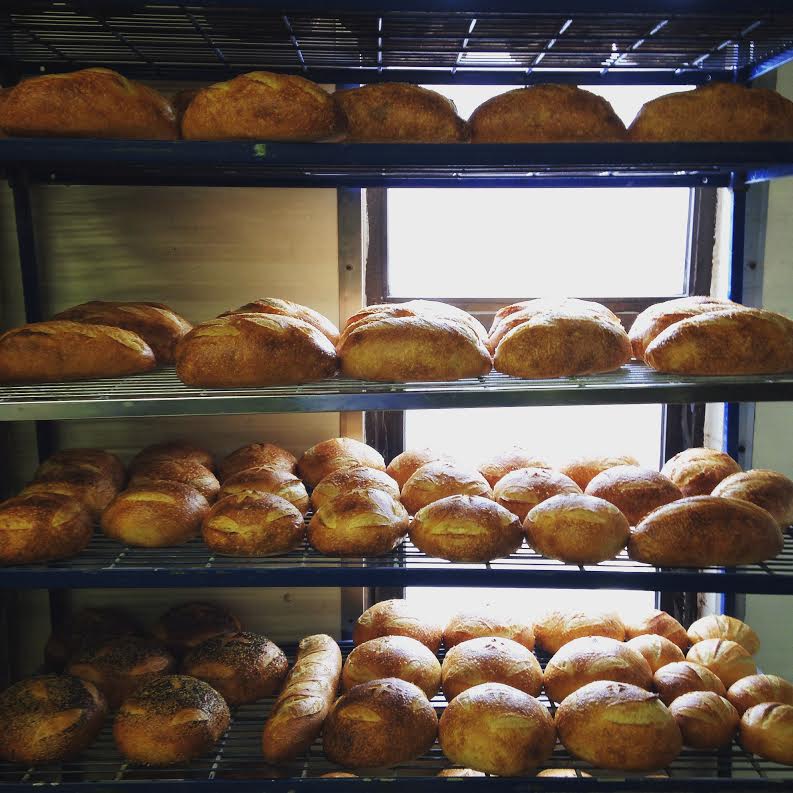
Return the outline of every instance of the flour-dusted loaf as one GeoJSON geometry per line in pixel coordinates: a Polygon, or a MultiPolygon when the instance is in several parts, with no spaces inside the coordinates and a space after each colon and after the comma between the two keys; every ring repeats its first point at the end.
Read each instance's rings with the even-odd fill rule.
{"type": "Polygon", "coordinates": [[[659,635],[669,640],[682,650],[686,650],[690,643],[686,630],[681,623],[665,611],[653,609],[637,617],[632,618],[626,621],[626,636],[627,640],[643,635],[659,635]]]}
{"type": "Polygon", "coordinates": [[[724,479],[733,474],[740,472],[741,468],[735,460],[724,452],[707,448],[690,448],[678,453],[668,460],[660,472],[674,482],[680,489],[684,496],[710,495],[715,487],[724,479]]]}
{"type": "Polygon", "coordinates": [[[508,509],[520,519],[524,520],[530,511],[539,504],[555,496],[562,494],[581,494],[581,489],[567,476],[550,468],[526,467],[511,471],[499,479],[494,488],[493,494],[496,502],[508,509]]]}
{"type": "Polygon", "coordinates": [[[476,470],[462,467],[453,463],[441,461],[432,461],[418,468],[404,484],[401,495],[402,501],[410,513],[414,514],[424,507],[443,498],[454,495],[480,496],[492,500],[493,494],[485,478],[476,470]]]}
{"type": "Polygon", "coordinates": [[[315,487],[327,476],[336,471],[364,466],[385,472],[385,462],[381,454],[370,446],[355,439],[347,437],[339,437],[321,441],[304,452],[297,464],[299,474],[308,486],[315,487]]]}
{"type": "Polygon", "coordinates": [[[171,459],[161,458],[137,462],[129,481],[129,487],[145,486],[160,481],[180,482],[196,489],[211,503],[216,499],[221,486],[212,471],[201,464],[188,459],[171,459]]]}
{"type": "Polygon", "coordinates": [[[288,300],[277,298],[261,298],[248,303],[234,310],[225,312],[220,316],[227,316],[233,314],[261,313],[286,316],[301,320],[316,328],[334,344],[338,341],[339,332],[335,325],[325,316],[311,308],[288,300]]]}
{"type": "Polygon", "coordinates": [[[539,618],[535,624],[535,634],[538,645],[548,653],[555,653],[563,646],[576,638],[588,636],[600,636],[612,638],[622,642],[625,638],[625,625],[617,612],[593,609],[567,610],[550,609],[539,618]]]}
{"type": "Polygon", "coordinates": [[[783,528],[793,524],[793,480],[781,473],[762,469],[753,469],[748,471],[734,473],[722,480],[712,491],[712,495],[744,500],[763,508],[771,514],[783,528]]]}
{"type": "Polygon", "coordinates": [[[383,471],[374,468],[363,466],[339,469],[324,477],[313,490],[311,496],[311,502],[315,510],[323,506],[326,502],[331,501],[336,497],[350,491],[371,488],[381,490],[391,495],[394,499],[399,500],[400,494],[399,488],[393,478],[383,471]]]}
{"type": "Polygon", "coordinates": [[[553,466],[545,459],[519,446],[513,446],[505,450],[494,454],[479,463],[478,470],[485,478],[493,489],[499,481],[508,474],[517,470],[527,468],[536,468],[549,469],[553,466]]]}
{"type": "Polygon", "coordinates": [[[605,456],[587,456],[577,457],[564,464],[559,470],[573,480],[584,491],[591,480],[600,473],[613,467],[626,465],[633,466],[639,466],[639,461],[629,455],[609,455],[605,456]]]}
{"type": "Polygon", "coordinates": [[[362,613],[353,627],[353,640],[356,645],[384,636],[406,636],[421,642],[433,653],[437,653],[440,647],[443,630],[441,625],[424,613],[424,609],[412,602],[404,599],[391,599],[376,603],[362,613]]]}
{"type": "Polygon", "coordinates": [[[728,639],[741,645],[750,655],[755,655],[760,647],[760,641],[756,632],[746,623],[734,617],[723,614],[711,614],[703,617],[691,624],[687,632],[687,638],[692,645],[707,639],[719,638],[728,639]]]}
{"type": "Polygon", "coordinates": [[[513,640],[530,650],[535,648],[535,639],[533,625],[524,618],[507,614],[489,604],[483,604],[472,608],[467,608],[452,615],[443,631],[443,642],[447,649],[474,638],[489,637],[501,637],[513,640]]]}
{"type": "Polygon", "coordinates": [[[218,467],[218,476],[223,485],[234,475],[261,465],[271,469],[286,471],[292,474],[297,473],[297,459],[291,452],[275,444],[268,442],[254,442],[238,448],[231,452],[222,459],[218,467]]]}
{"type": "Polygon", "coordinates": [[[443,452],[424,447],[408,449],[393,458],[386,468],[386,472],[394,479],[401,491],[407,481],[417,469],[429,462],[439,461],[453,463],[454,459],[449,455],[443,452]]]}
{"type": "Polygon", "coordinates": [[[295,506],[305,516],[309,506],[309,499],[305,486],[301,480],[293,474],[283,470],[275,469],[264,466],[255,466],[236,473],[226,479],[218,494],[218,500],[230,495],[234,495],[246,492],[267,493],[275,495],[285,499],[295,506]]]}

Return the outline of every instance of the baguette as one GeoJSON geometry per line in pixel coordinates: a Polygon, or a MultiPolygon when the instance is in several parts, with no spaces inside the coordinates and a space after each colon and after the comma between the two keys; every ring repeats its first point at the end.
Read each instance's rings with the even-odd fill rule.
{"type": "Polygon", "coordinates": [[[308,749],[321,732],[324,721],[335,699],[341,675],[342,659],[339,647],[331,637],[323,634],[317,634],[305,638],[300,642],[296,661],[264,727],[262,739],[262,751],[267,762],[277,764],[293,759],[308,749]]]}

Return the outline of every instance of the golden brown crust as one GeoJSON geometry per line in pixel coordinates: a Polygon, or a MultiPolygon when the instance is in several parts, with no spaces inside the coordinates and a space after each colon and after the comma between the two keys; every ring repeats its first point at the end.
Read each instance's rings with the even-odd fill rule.
{"type": "Polygon", "coordinates": [[[58,470],[54,467],[29,483],[19,495],[57,493],[78,500],[91,514],[92,518],[96,519],[115,497],[120,490],[104,472],[66,464],[58,470]]]}
{"type": "Polygon", "coordinates": [[[123,485],[126,479],[126,473],[122,462],[116,455],[100,449],[86,448],[73,448],[61,450],[52,455],[39,465],[34,475],[34,479],[38,479],[52,471],[59,472],[73,468],[82,468],[104,474],[119,490],[123,485]]]}
{"type": "Polygon", "coordinates": [[[629,455],[615,455],[613,456],[591,457],[580,457],[573,459],[559,469],[564,474],[572,479],[584,491],[591,480],[600,473],[614,467],[627,465],[632,466],[639,466],[639,461],[629,455]]]}
{"type": "Polygon", "coordinates": [[[68,558],[77,554],[85,548],[90,540],[93,529],[90,513],[79,501],[71,497],[55,493],[42,493],[17,496],[0,503],[0,565],[22,564],[68,558]]]}
{"type": "Polygon", "coordinates": [[[598,767],[637,771],[663,768],[675,759],[682,746],[681,734],[673,717],[657,696],[636,686],[617,682],[597,681],[580,688],[562,703],[556,711],[556,724],[560,739],[570,753],[598,767]]]}
{"type": "Polygon", "coordinates": [[[43,75],[26,80],[14,87],[5,99],[0,116],[0,127],[11,135],[30,136],[84,137],[175,140],[179,137],[175,113],[169,102],[154,90],[140,83],[134,82],[109,69],[95,67],[69,73],[43,75]]]}
{"type": "Polygon", "coordinates": [[[304,484],[298,477],[285,470],[274,469],[267,466],[255,466],[238,472],[226,478],[218,494],[218,499],[245,492],[268,493],[284,498],[292,504],[304,515],[308,512],[309,502],[309,497],[304,484]]]}
{"type": "Polygon", "coordinates": [[[215,603],[198,601],[179,604],[162,614],[152,630],[153,636],[168,645],[170,649],[178,655],[213,637],[240,632],[240,621],[225,608],[215,603]]]}
{"type": "Polygon", "coordinates": [[[46,675],[24,679],[0,693],[0,759],[16,763],[35,764],[51,762],[69,758],[80,753],[92,743],[100,731],[107,713],[107,704],[93,684],[68,675],[46,675]]]}
{"type": "Polygon", "coordinates": [[[53,319],[112,326],[134,332],[139,336],[151,347],[158,364],[174,364],[175,348],[178,341],[192,329],[192,325],[165,305],[145,302],[91,301],[70,308],[55,315],[53,319]]]}
{"type": "Polygon", "coordinates": [[[444,755],[453,763],[500,776],[516,776],[530,773],[550,757],[556,742],[554,723],[546,707],[530,695],[509,686],[498,683],[485,683],[468,689],[453,700],[444,711],[439,724],[439,741],[444,755]]]}
{"type": "Polygon", "coordinates": [[[760,647],[759,637],[751,627],[737,618],[721,614],[712,614],[701,618],[690,625],[687,633],[687,637],[692,645],[706,639],[721,638],[728,639],[738,643],[751,655],[755,655],[760,647]]]}
{"type": "Polygon", "coordinates": [[[200,140],[268,140],[309,141],[332,137],[341,127],[340,114],[331,96],[319,85],[302,77],[262,71],[257,71],[240,75],[226,82],[217,83],[200,90],[184,112],[181,125],[182,134],[185,139],[200,140]]]}
{"type": "Polygon", "coordinates": [[[606,99],[572,85],[542,84],[506,92],[488,100],[475,109],[469,120],[472,143],[511,143],[601,141],[622,141],[626,134],[625,126],[606,99]]]}
{"type": "Polygon", "coordinates": [[[261,298],[248,303],[234,310],[227,311],[220,315],[222,317],[234,314],[260,313],[286,316],[301,320],[314,327],[327,337],[330,342],[335,345],[338,340],[339,332],[335,325],[325,316],[311,308],[288,300],[277,298],[261,298]]]}
{"type": "Polygon", "coordinates": [[[480,637],[461,642],[448,650],[444,659],[442,669],[442,686],[445,697],[449,702],[466,690],[482,683],[502,683],[536,697],[540,695],[543,684],[543,674],[539,663],[533,653],[522,645],[508,638],[494,637],[480,637]]]}
{"type": "Polygon", "coordinates": [[[668,705],[681,695],[693,691],[712,691],[722,696],[726,696],[726,688],[720,679],[706,667],[692,661],[686,660],[668,664],[656,670],[653,676],[654,685],[663,703],[668,705]]]}
{"type": "Polygon", "coordinates": [[[324,477],[313,490],[311,496],[311,503],[315,510],[320,508],[326,503],[343,494],[352,490],[367,489],[371,488],[381,490],[387,493],[397,501],[400,497],[399,489],[393,478],[383,471],[363,466],[358,466],[351,468],[339,469],[324,477]]]}
{"type": "Polygon", "coordinates": [[[224,485],[229,478],[243,471],[259,466],[286,471],[292,474],[297,473],[297,459],[292,453],[270,442],[257,442],[241,447],[228,454],[220,463],[218,467],[218,477],[224,485]]]}
{"type": "Polygon", "coordinates": [[[727,689],[738,680],[757,673],[756,665],[750,654],[739,644],[728,639],[717,638],[713,639],[705,639],[693,645],[686,656],[687,660],[704,666],[717,675],[727,689]]]}
{"type": "Polygon", "coordinates": [[[200,492],[209,503],[213,503],[218,494],[220,487],[218,480],[211,471],[201,464],[188,460],[160,458],[146,461],[139,461],[136,465],[129,482],[129,488],[144,487],[162,481],[178,482],[189,486],[200,492]]]}
{"type": "Polygon", "coordinates": [[[487,605],[483,605],[475,609],[467,609],[453,615],[443,630],[443,641],[447,650],[465,641],[476,638],[485,637],[501,637],[513,640],[530,650],[535,648],[535,639],[533,626],[523,619],[517,619],[501,613],[496,609],[487,605]]]}
{"type": "Polygon", "coordinates": [[[549,610],[535,624],[535,634],[538,645],[548,653],[555,653],[563,646],[576,638],[588,636],[601,636],[623,641],[625,637],[625,627],[617,612],[590,610],[585,611],[563,610],[549,610]]]}
{"type": "Polygon", "coordinates": [[[613,558],[626,546],[630,535],[629,523],[619,509],[603,499],[568,491],[543,501],[528,512],[523,525],[529,545],[544,556],[574,564],[593,564],[613,558]]]}
{"type": "Polygon", "coordinates": [[[721,496],[748,501],[768,511],[782,528],[793,524],[793,480],[783,474],[770,470],[754,469],[748,471],[735,473],[722,480],[711,493],[715,496],[721,496]]]}
{"type": "MultiPolygon", "coordinates": [[[[478,470],[484,476],[491,488],[495,488],[498,483],[507,475],[522,469],[552,469],[551,465],[543,458],[538,457],[519,447],[515,446],[504,452],[497,453],[479,465],[478,470]]],[[[522,518],[526,515],[518,515],[522,518]]]]}
{"type": "Polygon", "coordinates": [[[136,333],[105,325],[91,325],[62,320],[27,324],[0,334],[0,382],[51,382],[124,376],[153,370],[156,364],[152,350],[136,333]]]}
{"type": "Polygon", "coordinates": [[[732,566],[759,562],[775,557],[783,548],[783,537],[778,525],[771,515],[761,508],[747,502],[715,496],[697,496],[683,499],[661,507],[647,517],[634,529],[628,544],[628,555],[634,560],[656,565],[675,567],[732,566]]]}
{"type": "Polygon", "coordinates": [[[433,502],[416,513],[410,526],[410,539],[418,548],[429,556],[460,562],[485,562],[505,557],[518,550],[522,542],[523,534],[520,522],[512,513],[488,499],[479,496],[453,495],[433,502]]]}
{"type": "Polygon", "coordinates": [[[776,92],[762,88],[746,87],[736,83],[712,83],[688,91],[669,94],[646,102],[630,126],[628,133],[630,140],[647,142],[660,141],[718,141],[786,140],[793,139],[793,103],[776,92]]]}
{"type": "Polygon", "coordinates": [[[260,386],[299,383],[331,377],[335,374],[337,367],[336,351],[330,341],[314,327],[300,320],[284,316],[268,314],[234,314],[199,324],[179,342],[176,352],[176,375],[187,385],[202,387],[260,386]]]}
{"type": "Polygon", "coordinates": [[[484,477],[477,471],[462,468],[454,463],[439,461],[433,461],[418,468],[408,479],[402,489],[402,502],[411,514],[415,514],[421,509],[438,500],[455,495],[467,495],[493,499],[493,493],[484,477]]]}
{"type": "Polygon", "coordinates": [[[423,614],[412,602],[400,598],[378,602],[365,611],[358,619],[353,627],[353,639],[355,646],[381,636],[408,636],[422,643],[435,655],[438,651],[441,643],[442,627],[423,614]]]}
{"type": "Polygon", "coordinates": [[[394,457],[388,465],[386,471],[396,482],[401,493],[405,483],[416,470],[428,462],[439,461],[453,463],[453,457],[443,452],[439,452],[426,448],[409,449],[394,457]]]}
{"type": "Polygon", "coordinates": [[[665,637],[655,634],[642,634],[630,639],[626,642],[626,646],[630,647],[640,653],[648,663],[653,674],[662,667],[675,662],[684,661],[685,658],[682,649],[665,637]]]}
{"type": "Polygon", "coordinates": [[[666,462],[662,469],[661,473],[673,481],[680,489],[684,496],[710,495],[715,487],[724,479],[732,474],[740,472],[741,468],[735,460],[724,452],[706,448],[691,448],[683,451],[675,455],[666,462]]]}
{"type": "Polygon", "coordinates": [[[287,658],[278,646],[263,636],[247,632],[241,632],[213,637],[194,647],[186,656],[182,665],[183,673],[205,681],[221,694],[229,705],[233,706],[251,703],[275,693],[280,689],[288,670],[287,658]]]}
{"type": "Polygon", "coordinates": [[[135,456],[130,464],[130,471],[134,472],[138,465],[159,459],[166,459],[187,460],[200,464],[214,472],[215,468],[214,458],[211,452],[188,441],[180,440],[173,440],[147,446],[135,456]]]}
{"type": "Polygon", "coordinates": [[[365,85],[354,89],[335,91],[334,98],[346,119],[347,139],[353,142],[412,142],[445,143],[466,141],[467,135],[467,125],[457,114],[455,105],[451,100],[432,90],[404,83],[380,83],[365,85]]]}
{"type": "Polygon", "coordinates": [[[672,642],[684,651],[688,648],[689,642],[686,630],[679,621],[666,612],[656,609],[652,609],[641,617],[626,621],[626,639],[631,639],[641,635],[651,634],[660,635],[672,642]]]}
{"type": "Polygon", "coordinates": [[[793,321],[782,315],[761,309],[743,309],[704,314],[686,319],[672,325],[656,337],[646,350],[645,361],[654,369],[664,372],[694,375],[726,375],[782,373],[793,370],[793,321]]]}
{"type": "Polygon", "coordinates": [[[744,713],[747,709],[756,705],[768,702],[777,702],[793,706],[793,684],[779,676],[773,675],[757,674],[744,677],[735,682],[727,691],[727,697],[740,714],[744,713]]]}
{"type": "Polygon", "coordinates": [[[687,693],[679,697],[670,704],[669,708],[681,731],[684,745],[698,749],[717,749],[729,745],[732,741],[739,724],[739,715],[733,705],[725,698],[713,692],[707,691],[697,691],[687,693]]]}
{"type": "Polygon", "coordinates": [[[385,463],[381,455],[373,448],[352,438],[342,437],[325,440],[315,445],[306,451],[301,457],[298,463],[299,474],[310,488],[317,486],[323,478],[337,470],[362,466],[384,471],[385,463]]]}
{"type": "Polygon", "coordinates": [[[751,707],[743,714],[740,724],[740,744],[748,751],[778,763],[793,765],[793,706],[779,703],[763,703],[751,707]]]}

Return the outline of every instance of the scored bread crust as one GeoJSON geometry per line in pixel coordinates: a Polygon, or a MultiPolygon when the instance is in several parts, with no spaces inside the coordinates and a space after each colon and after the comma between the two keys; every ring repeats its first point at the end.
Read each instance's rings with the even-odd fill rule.
{"type": "Polygon", "coordinates": [[[782,474],[774,471],[761,469],[753,469],[748,471],[735,473],[723,479],[712,491],[713,495],[745,500],[766,510],[775,518],[781,527],[789,526],[793,521],[793,480],[782,474]]]}
{"type": "Polygon", "coordinates": [[[315,327],[335,345],[338,340],[339,332],[335,325],[325,316],[311,308],[288,300],[276,298],[261,298],[248,303],[234,310],[224,312],[220,317],[224,317],[234,314],[258,313],[288,316],[301,320],[315,327]]]}
{"type": "Polygon", "coordinates": [[[671,457],[661,469],[661,473],[671,479],[680,489],[684,496],[710,495],[715,487],[724,479],[734,473],[740,472],[741,468],[735,460],[724,452],[706,448],[694,448],[685,450],[671,457]]]}
{"type": "Polygon", "coordinates": [[[315,487],[327,476],[337,470],[362,466],[384,471],[386,467],[382,455],[369,445],[348,437],[340,437],[328,439],[316,444],[304,452],[297,464],[299,474],[308,486],[315,487]]]}

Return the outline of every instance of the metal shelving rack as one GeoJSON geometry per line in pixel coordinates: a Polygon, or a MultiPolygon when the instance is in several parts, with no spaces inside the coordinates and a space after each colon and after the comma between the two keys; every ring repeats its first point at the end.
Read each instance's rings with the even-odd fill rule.
{"type": "MultiPolygon", "coordinates": [[[[290,0],[6,0],[0,6],[0,73],[4,85],[30,75],[104,65],[137,79],[211,81],[259,68],[294,73],[322,82],[351,84],[387,80],[442,84],[701,84],[711,81],[749,82],[793,59],[793,2],[787,0],[290,0]]],[[[730,297],[741,300],[747,191],[753,184],[793,174],[793,144],[372,145],[102,141],[0,138],[0,169],[13,191],[27,320],[41,319],[31,186],[53,184],[316,186],[488,186],[656,186],[727,187],[734,191],[730,297]]],[[[0,421],[289,411],[293,412],[567,404],[729,402],[726,421],[727,451],[737,451],[738,401],[793,401],[793,377],[675,378],[632,364],[610,375],[532,382],[498,375],[458,383],[384,384],[338,379],[295,387],[207,391],[183,387],[168,369],[140,377],[69,384],[0,387],[0,421]]],[[[460,566],[428,558],[408,544],[390,557],[334,560],[305,548],[275,560],[213,558],[197,540],[179,549],[156,551],[126,548],[97,536],[82,556],[65,562],[7,569],[0,572],[0,590],[146,586],[520,586],[724,592],[728,610],[737,592],[793,594],[793,536],[788,535],[783,555],[768,563],[733,569],[659,570],[624,558],[586,568],[551,562],[526,549],[490,565],[460,566]]],[[[128,769],[114,752],[107,734],[79,761],[44,769],[0,768],[0,792],[21,793],[37,783],[77,790],[141,787],[163,792],[177,785],[282,791],[357,787],[358,780],[315,780],[328,766],[315,746],[289,779],[272,779],[256,763],[259,727],[269,702],[241,711],[217,752],[186,769],[128,769]]],[[[658,790],[790,789],[793,771],[749,757],[736,746],[719,754],[687,752],[658,780],[595,772],[596,779],[436,779],[439,753],[366,781],[377,790],[434,789],[446,783],[514,791],[537,789],[658,790]]],[[[551,764],[583,767],[558,752],[551,764]]],[[[40,452],[46,452],[46,431],[40,432],[40,452]]]]}

